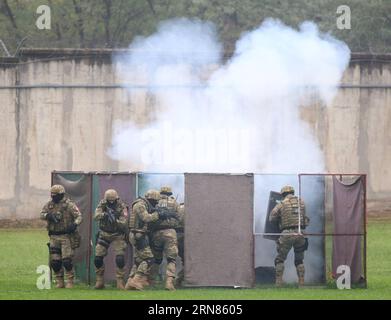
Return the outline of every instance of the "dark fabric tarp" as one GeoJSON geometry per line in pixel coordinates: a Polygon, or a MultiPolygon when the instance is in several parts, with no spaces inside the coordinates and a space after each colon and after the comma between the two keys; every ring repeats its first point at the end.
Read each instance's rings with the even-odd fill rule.
{"type": "Polygon", "coordinates": [[[89,252],[91,220],[91,174],[85,173],[69,172],[52,172],[52,184],[59,184],[63,185],[67,193],[76,204],[82,214],[83,220],[79,228],[79,232],[81,236],[81,246],[75,250],[75,255],[73,260],[77,280],[85,282],[89,282],[89,258],[90,252],[89,252]]]}
{"type": "MultiPolygon", "coordinates": [[[[265,221],[265,225],[264,232],[267,233],[280,233],[280,231],[278,223],[273,222],[275,223],[269,221],[270,214],[273,209],[277,204],[277,201],[282,201],[283,197],[280,192],[271,191],[270,194],[268,204],[267,213],[265,221]]],[[[279,236],[280,235],[269,235],[265,234],[263,237],[266,239],[273,240],[278,240],[279,236]]]]}
{"type": "Polygon", "coordinates": [[[348,265],[351,270],[351,279],[352,283],[358,282],[362,274],[362,264],[361,247],[362,233],[364,209],[363,203],[364,199],[363,195],[364,188],[361,177],[357,181],[350,185],[346,185],[342,183],[333,176],[333,208],[334,234],[349,234],[348,236],[338,235],[333,237],[333,252],[332,257],[333,273],[335,276],[339,265],[348,265]]]}
{"type": "Polygon", "coordinates": [[[231,286],[252,287],[255,281],[254,262],[253,215],[253,198],[254,182],[253,175],[203,174],[185,174],[185,192],[186,214],[185,237],[185,277],[186,285],[193,286],[231,286]]]}
{"type": "MultiPolygon", "coordinates": [[[[118,193],[120,198],[130,206],[135,199],[136,195],[136,189],[135,174],[126,173],[122,174],[98,173],[94,175],[93,192],[93,211],[95,210],[100,200],[103,199],[105,191],[108,189],[115,189],[118,193]]],[[[104,259],[105,267],[105,281],[115,281],[115,272],[116,268],[115,261],[115,254],[111,245],[108,254],[104,259]]],[[[127,250],[125,257],[126,261],[127,273],[129,272],[129,267],[132,263],[132,249],[129,244],[127,250]]],[[[91,278],[93,282],[95,279],[95,271],[93,262],[95,257],[95,248],[91,255],[91,278]]],[[[96,237],[98,230],[97,224],[93,221],[92,236],[93,246],[95,247],[96,237]]]]}

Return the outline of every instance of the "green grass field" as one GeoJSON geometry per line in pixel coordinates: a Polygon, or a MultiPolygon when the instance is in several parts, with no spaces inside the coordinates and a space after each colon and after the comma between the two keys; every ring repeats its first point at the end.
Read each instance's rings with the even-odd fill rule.
{"type": "Polygon", "coordinates": [[[326,299],[391,299],[391,220],[370,220],[368,224],[368,254],[367,258],[368,268],[368,289],[339,290],[334,288],[303,288],[299,289],[293,286],[284,288],[224,289],[179,289],[174,292],[168,292],[160,288],[148,289],[142,292],[128,291],[121,291],[108,287],[104,290],[98,291],[83,284],[76,285],[74,289],[60,289],[40,290],[36,288],[36,282],[38,275],[36,271],[37,266],[47,263],[47,249],[45,245],[47,241],[46,231],[34,229],[0,229],[0,299],[141,299],[145,300],[154,299],[206,299],[210,300],[217,299],[326,299]]]}

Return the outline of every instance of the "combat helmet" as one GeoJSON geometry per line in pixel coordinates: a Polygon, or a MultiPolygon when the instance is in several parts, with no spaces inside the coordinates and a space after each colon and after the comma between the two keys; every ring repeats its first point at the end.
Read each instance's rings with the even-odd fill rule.
{"type": "Polygon", "coordinates": [[[50,193],[53,194],[65,194],[65,188],[61,185],[53,185],[50,189],[50,193]]]}
{"type": "Polygon", "coordinates": [[[148,190],[145,194],[145,198],[148,200],[154,200],[159,201],[160,199],[160,193],[159,191],[154,189],[152,189],[148,190]]]}
{"type": "Polygon", "coordinates": [[[113,189],[109,189],[105,191],[104,198],[107,201],[114,201],[118,199],[119,197],[117,191],[113,189]]]}
{"type": "Polygon", "coordinates": [[[170,186],[162,186],[160,190],[160,194],[163,194],[168,196],[172,195],[172,190],[170,186]]]}
{"type": "Polygon", "coordinates": [[[289,194],[294,194],[295,191],[293,187],[289,185],[287,185],[283,187],[282,188],[280,193],[283,195],[286,194],[284,195],[289,194]]]}

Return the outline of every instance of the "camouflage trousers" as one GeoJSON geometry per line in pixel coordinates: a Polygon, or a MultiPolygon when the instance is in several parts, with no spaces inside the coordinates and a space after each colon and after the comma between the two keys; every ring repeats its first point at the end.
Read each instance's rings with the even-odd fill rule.
{"type": "Polygon", "coordinates": [[[163,258],[163,254],[167,260],[166,273],[166,277],[176,277],[176,259],[178,255],[178,250],[177,235],[175,229],[164,229],[155,231],[151,235],[151,247],[156,263],[160,264],[163,258]]]}
{"type": "Polygon", "coordinates": [[[50,259],[50,263],[53,270],[57,278],[63,278],[65,268],[65,274],[68,279],[74,279],[74,270],[73,266],[72,261],[74,254],[71,243],[70,235],[64,234],[66,235],[51,235],[49,241],[50,259]]]}
{"type": "MultiPolygon", "coordinates": [[[[97,243],[95,247],[95,257],[100,257],[104,258],[108,253],[109,247],[112,246],[114,250],[116,257],[116,278],[123,279],[125,274],[124,261],[124,257],[127,246],[125,239],[125,235],[117,233],[111,233],[100,231],[99,236],[97,243]],[[120,263],[122,265],[117,265],[120,263]]],[[[103,276],[105,268],[103,263],[102,267],[97,268],[95,265],[95,271],[97,276],[103,276]]]]}
{"type": "Polygon", "coordinates": [[[289,235],[289,233],[296,233],[299,231],[295,229],[289,229],[282,232],[283,234],[288,232],[288,235],[281,235],[277,242],[277,255],[275,260],[276,272],[276,276],[282,276],[284,269],[284,263],[290,250],[294,247],[294,256],[295,264],[297,271],[299,277],[304,276],[304,264],[303,264],[306,241],[303,235],[289,235]]]}
{"type": "Polygon", "coordinates": [[[142,235],[138,234],[142,238],[137,241],[135,239],[135,235],[131,232],[129,235],[129,240],[133,247],[133,254],[134,262],[130,273],[128,278],[132,278],[136,274],[148,277],[150,273],[151,268],[154,258],[152,251],[149,244],[149,237],[145,234],[142,235]]]}

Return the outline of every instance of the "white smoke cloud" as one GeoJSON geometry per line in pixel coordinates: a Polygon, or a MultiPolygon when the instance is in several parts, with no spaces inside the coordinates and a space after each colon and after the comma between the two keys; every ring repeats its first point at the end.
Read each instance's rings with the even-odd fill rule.
{"type": "Polygon", "coordinates": [[[300,119],[300,106],[315,94],[325,103],[330,103],[342,74],[348,63],[350,52],[345,44],[319,32],[315,24],[308,22],[303,23],[297,31],[273,19],[266,20],[258,29],[246,33],[238,40],[233,57],[224,63],[222,59],[222,50],[214,24],[181,18],[161,23],[157,32],[146,38],[139,37],[130,46],[130,53],[116,57],[116,63],[119,76],[129,84],[146,86],[146,90],[155,97],[152,107],[154,116],[143,126],[133,123],[122,124],[115,130],[109,154],[115,160],[128,161],[131,170],[162,172],[267,172],[290,173],[324,171],[324,160],[319,145],[308,124],[300,119]]]}

